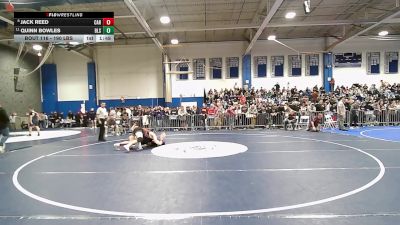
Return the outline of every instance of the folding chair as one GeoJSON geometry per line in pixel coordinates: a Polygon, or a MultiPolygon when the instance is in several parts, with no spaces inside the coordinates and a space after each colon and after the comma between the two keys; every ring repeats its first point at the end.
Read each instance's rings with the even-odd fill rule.
{"type": "Polygon", "coordinates": [[[310,116],[301,116],[299,121],[297,125],[299,128],[303,128],[303,127],[307,128],[309,124],[310,120],[310,116]]]}
{"type": "Polygon", "coordinates": [[[338,126],[338,122],[334,120],[333,121],[332,115],[328,114],[324,115],[325,120],[324,124],[324,128],[337,128],[338,126]]]}

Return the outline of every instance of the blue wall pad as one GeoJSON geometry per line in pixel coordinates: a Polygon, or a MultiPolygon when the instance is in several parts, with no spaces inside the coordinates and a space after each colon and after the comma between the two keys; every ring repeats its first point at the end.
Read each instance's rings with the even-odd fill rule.
{"type": "Polygon", "coordinates": [[[98,102],[100,103],[105,102],[108,108],[109,107],[117,107],[132,106],[136,106],[140,105],[145,106],[156,106],[158,105],[163,106],[165,105],[165,101],[164,98],[145,98],[141,99],[125,99],[125,101],[123,104],[120,99],[103,99],[98,102]]]}
{"type": "Polygon", "coordinates": [[[96,67],[95,63],[89,63],[87,64],[88,80],[88,89],[89,95],[88,93],[89,99],[89,100],[85,102],[86,109],[95,108],[96,108],[97,104],[96,99],[97,94],[96,74],[96,67]]]}
{"type": "MultiPolygon", "coordinates": [[[[65,116],[68,112],[68,111],[72,111],[75,114],[80,111],[81,107],[81,104],[83,104],[83,101],[59,101],[58,104],[58,112],[63,112],[65,116]]],[[[90,109],[86,103],[85,104],[86,111],[89,111],[90,109]]],[[[96,107],[92,107],[95,108],[96,110],[96,107]]]]}
{"type": "Polygon", "coordinates": [[[172,99],[172,103],[167,103],[166,106],[171,107],[179,107],[181,104],[181,102],[197,102],[197,107],[202,107],[203,101],[203,97],[184,97],[182,98],[174,98],[172,99]]]}
{"type": "Polygon", "coordinates": [[[55,111],[58,111],[58,101],[57,80],[57,69],[56,64],[44,64],[41,69],[42,94],[43,98],[42,103],[42,111],[48,113],[55,111]]]}
{"type": "Polygon", "coordinates": [[[332,64],[333,54],[329,52],[330,53],[324,53],[323,56],[323,64],[324,68],[323,73],[323,83],[325,90],[325,91],[329,92],[330,90],[329,78],[331,78],[333,77],[332,68],[332,64]]]}
{"type": "MultiPolygon", "coordinates": [[[[198,107],[202,107],[203,101],[203,97],[185,97],[181,98],[173,98],[171,103],[165,103],[164,98],[157,98],[135,99],[126,99],[123,104],[120,99],[115,99],[101,100],[98,102],[106,102],[107,108],[112,107],[117,107],[136,106],[140,105],[145,106],[158,106],[179,107],[181,104],[181,102],[196,102],[198,107]]],[[[63,112],[65,116],[69,111],[76,113],[80,111],[83,100],[76,101],[56,101],[53,108],[49,109],[43,112],[49,113],[55,111],[59,112],[63,112]]],[[[85,103],[86,111],[89,111],[92,107],[96,110],[98,106],[96,105],[93,107],[89,106],[86,101],[85,103]]]]}
{"type": "Polygon", "coordinates": [[[242,84],[243,86],[246,85],[246,80],[248,80],[249,81],[248,86],[250,89],[252,85],[251,65],[251,55],[244,55],[242,59],[242,84]]]}

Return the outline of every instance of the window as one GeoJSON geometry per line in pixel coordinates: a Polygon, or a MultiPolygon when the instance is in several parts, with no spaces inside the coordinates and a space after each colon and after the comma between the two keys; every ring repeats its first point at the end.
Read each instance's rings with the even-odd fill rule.
{"type": "MultiPolygon", "coordinates": [[[[177,71],[182,72],[189,71],[189,67],[188,63],[179,63],[177,66],[177,71]]],[[[188,80],[188,73],[180,73],[182,74],[178,74],[178,79],[181,80],[188,80]]],[[[176,60],[179,61],[188,61],[188,59],[183,59],[181,60],[176,60]]]]}
{"type": "Polygon", "coordinates": [[[238,78],[239,76],[239,57],[229,57],[226,59],[227,63],[227,78],[238,78]]]}
{"type": "Polygon", "coordinates": [[[301,55],[289,55],[289,76],[301,76],[302,72],[302,59],[301,55]]]}
{"type": "Polygon", "coordinates": [[[385,73],[387,74],[394,73],[398,73],[398,52],[386,52],[385,55],[385,73]]]}
{"type": "Polygon", "coordinates": [[[222,79],[222,58],[211,58],[209,59],[210,63],[210,74],[212,79],[222,79]]]}
{"type": "Polygon", "coordinates": [[[380,53],[378,52],[367,52],[367,74],[379,74],[380,72],[380,53]]]}
{"type": "Polygon", "coordinates": [[[271,59],[271,75],[277,77],[282,77],[284,74],[284,56],[272,56],[271,59]]]}
{"type": "Polygon", "coordinates": [[[309,76],[318,76],[319,74],[319,54],[308,54],[305,59],[306,67],[306,75],[309,76]]]}
{"type": "Polygon", "coordinates": [[[267,75],[267,56],[256,56],[254,60],[255,64],[255,69],[254,67],[256,77],[266,77],[267,75]]]}
{"type": "Polygon", "coordinates": [[[205,58],[199,58],[197,59],[193,59],[193,63],[194,73],[193,79],[205,79],[205,58]]]}

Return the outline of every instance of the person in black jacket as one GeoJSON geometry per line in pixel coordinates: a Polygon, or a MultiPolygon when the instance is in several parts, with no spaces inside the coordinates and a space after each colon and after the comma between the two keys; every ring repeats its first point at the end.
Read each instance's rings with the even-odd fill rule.
{"type": "Polygon", "coordinates": [[[36,112],[34,110],[31,106],[29,109],[29,119],[28,123],[29,127],[28,128],[29,132],[29,136],[32,136],[32,129],[35,128],[38,134],[39,137],[40,135],[39,118],[39,114],[36,112]]]}
{"type": "Polygon", "coordinates": [[[0,141],[0,154],[5,152],[5,143],[8,138],[9,134],[9,128],[10,122],[9,117],[7,113],[2,107],[0,104],[0,136],[1,134],[0,141]]]}

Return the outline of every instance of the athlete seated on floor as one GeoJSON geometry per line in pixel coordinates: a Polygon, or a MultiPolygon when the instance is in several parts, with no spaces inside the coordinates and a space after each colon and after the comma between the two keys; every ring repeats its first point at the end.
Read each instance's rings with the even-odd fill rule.
{"type": "Polygon", "coordinates": [[[292,129],[295,130],[297,121],[296,117],[296,113],[295,111],[291,111],[285,116],[284,123],[284,129],[287,130],[288,130],[288,128],[289,122],[292,126],[292,129]]]}
{"type": "Polygon", "coordinates": [[[165,144],[165,139],[166,135],[165,132],[161,133],[160,137],[158,138],[156,134],[148,129],[139,127],[137,124],[134,124],[131,129],[132,131],[132,135],[130,135],[128,141],[126,141],[119,143],[114,144],[114,146],[118,151],[121,145],[122,146],[123,146],[126,151],[129,152],[132,146],[136,146],[138,151],[143,149],[142,145],[149,146],[160,146],[165,144]]]}
{"type": "Polygon", "coordinates": [[[307,131],[314,132],[319,132],[320,130],[320,125],[322,121],[323,115],[320,113],[316,116],[311,120],[310,120],[307,131]]]}

